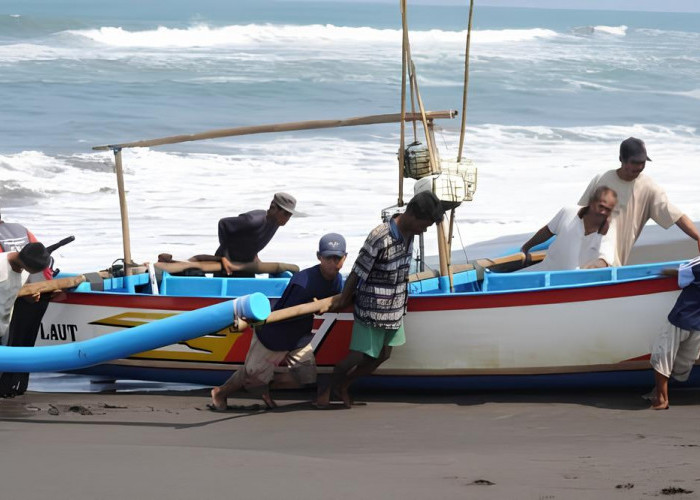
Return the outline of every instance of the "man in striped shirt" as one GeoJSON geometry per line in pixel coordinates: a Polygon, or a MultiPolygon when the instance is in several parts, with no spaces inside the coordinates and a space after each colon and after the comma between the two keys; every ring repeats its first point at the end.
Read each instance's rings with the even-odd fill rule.
{"type": "Polygon", "coordinates": [[[348,306],[354,297],[354,321],[349,355],[336,366],[330,383],[319,395],[316,403],[318,407],[328,407],[332,390],[336,391],[348,408],[351,404],[348,389],[351,382],[359,377],[371,374],[379,366],[390,357],[392,347],[405,344],[405,337],[403,323],[408,292],[408,281],[414,236],[424,233],[432,224],[441,222],[444,214],[440,201],[432,192],[425,191],[415,195],[408,204],[405,212],[378,226],[369,234],[361,250],[339,298],[334,301],[329,310],[336,311],[348,306]]]}

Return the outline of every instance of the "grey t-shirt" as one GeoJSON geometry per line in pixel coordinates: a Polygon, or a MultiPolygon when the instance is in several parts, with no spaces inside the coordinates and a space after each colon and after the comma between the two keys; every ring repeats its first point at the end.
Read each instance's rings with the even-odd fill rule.
{"type": "Polygon", "coordinates": [[[256,256],[270,241],[279,227],[274,221],[267,220],[265,210],[254,210],[235,217],[222,218],[218,225],[219,247],[216,252],[216,256],[224,256],[233,261],[244,262],[252,262],[256,256]]]}

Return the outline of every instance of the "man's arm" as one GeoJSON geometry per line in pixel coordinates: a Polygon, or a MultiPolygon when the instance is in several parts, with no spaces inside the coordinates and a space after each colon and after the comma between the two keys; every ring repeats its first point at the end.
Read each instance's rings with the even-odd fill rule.
{"type": "Polygon", "coordinates": [[[604,268],[609,266],[608,262],[606,262],[606,260],[602,258],[598,258],[588,263],[581,267],[581,269],[587,269],[604,268]]]}
{"type": "Polygon", "coordinates": [[[691,238],[697,242],[698,247],[698,251],[700,254],[700,234],[695,226],[691,220],[684,214],[677,222],[676,220],[676,225],[686,234],[691,238]]]}
{"type": "Polygon", "coordinates": [[[336,312],[343,309],[352,303],[353,296],[359,280],[358,275],[353,271],[352,271],[345,282],[343,289],[340,295],[335,295],[329,308],[329,312],[336,312]]]}
{"type": "Polygon", "coordinates": [[[526,254],[528,254],[530,249],[535,246],[545,242],[549,239],[554,235],[549,228],[547,224],[540,229],[521,247],[521,251],[526,254]]]}

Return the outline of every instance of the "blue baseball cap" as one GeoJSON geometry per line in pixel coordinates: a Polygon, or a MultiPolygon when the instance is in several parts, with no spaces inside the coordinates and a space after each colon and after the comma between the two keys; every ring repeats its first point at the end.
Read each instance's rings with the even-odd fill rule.
{"type": "Polygon", "coordinates": [[[318,254],[321,256],[337,256],[342,257],[346,255],[346,241],[342,235],[335,233],[330,233],[323,236],[320,240],[318,254]]]}

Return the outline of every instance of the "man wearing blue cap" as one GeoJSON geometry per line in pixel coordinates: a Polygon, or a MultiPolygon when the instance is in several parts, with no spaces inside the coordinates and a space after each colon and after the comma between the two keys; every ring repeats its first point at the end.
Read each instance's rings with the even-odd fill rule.
{"type": "MultiPolygon", "coordinates": [[[[315,382],[316,369],[313,360],[313,351],[309,345],[313,323],[313,314],[280,322],[268,324],[256,329],[243,366],[221,386],[213,388],[211,392],[212,401],[209,408],[218,412],[227,409],[227,398],[240,389],[245,388],[256,392],[261,391],[261,398],[270,409],[276,406],[269,393],[269,384],[274,377],[275,368],[285,360],[290,361],[290,372],[298,374],[298,382],[303,384],[315,382]],[[302,367],[308,370],[294,370],[302,367]]],[[[281,298],[274,304],[273,311],[305,303],[339,294],[343,287],[342,277],[339,273],[347,256],[345,240],[342,235],[335,233],[328,233],[320,239],[317,255],[320,263],[295,274],[290,280],[281,298]]]]}

